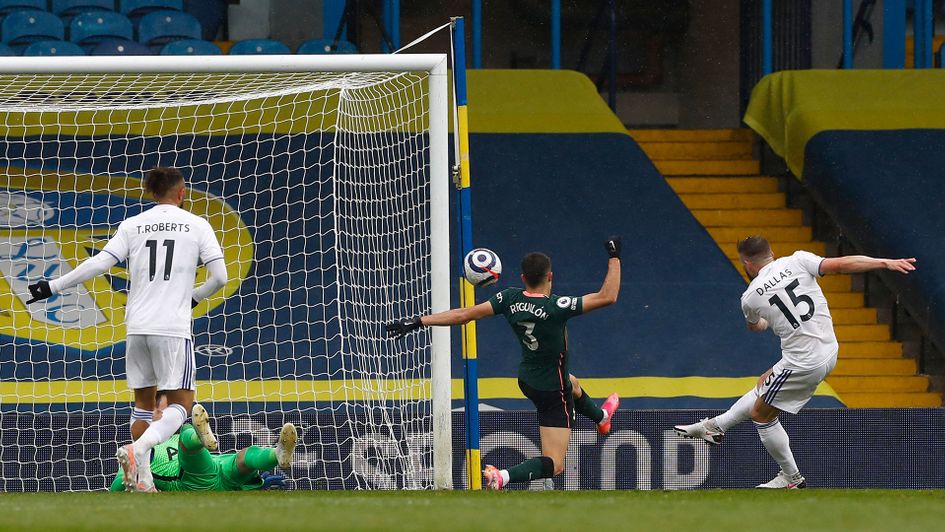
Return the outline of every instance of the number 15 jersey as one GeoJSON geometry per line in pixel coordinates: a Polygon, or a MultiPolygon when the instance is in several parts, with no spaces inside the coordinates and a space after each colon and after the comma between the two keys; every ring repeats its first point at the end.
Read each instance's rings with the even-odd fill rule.
{"type": "Polygon", "coordinates": [[[198,260],[206,264],[223,258],[222,251],[210,224],[204,219],[173,205],[161,204],[123,221],[103,250],[121,262],[127,260],[130,286],[125,313],[126,334],[151,335],[191,338],[191,304],[198,260]]]}
{"type": "Polygon", "coordinates": [[[824,258],[805,251],[797,251],[791,256],[779,258],[762,268],[741,297],[741,305],[747,323],[756,323],[763,317],[768,323],[770,328],[781,340],[782,358],[793,369],[805,370],[817,368],[836,356],[839,349],[826,299],[815,278],[821,277],[820,265],[824,258]]]}

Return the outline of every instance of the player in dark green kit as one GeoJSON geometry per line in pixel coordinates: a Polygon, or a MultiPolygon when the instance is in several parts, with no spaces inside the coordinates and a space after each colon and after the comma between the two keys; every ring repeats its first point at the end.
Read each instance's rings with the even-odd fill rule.
{"type": "Polygon", "coordinates": [[[615,303],[619,294],[621,241],[617,237],[605,242],[608,255],[608,271],[601,289],[595,293],[574,297],[551,295],[552,275],[550,258],[541,253],[529,253],[521,262],[522,278],[525,288],[510,288],[498,293],[488,301],[469,308],[454,309],[387,325],[388,334],[400,337],[423,326],[458,325],[495,315],[504,315],[521,343],[522,357],[518,376],[519,386],[525,396],[531,400],[537,409],[542,449],[542,456],[530,459],[504,471],[487,464],[483,472],[486,488],[500,489],[510,482],[522,482],[555,476],[563,471],[576,410],[597,423],[599,433],[609,433],[611,417],[619,405],[617,394],[611,394],[601,409],[597,407],[570,372],[566,323],[571,318],[615,303]]]}
{"type": "MultiPolygon", "coordinates": [[[[211,454],[208,449],[216,449],[216,439],[211,432],[207,412],[198,404],[193,407],[192,414],[194,425],[186,424],[167,441],[154,447],[150,463],[157,491],[241,491],[285,486],[284,477],[268,473],[277,466],[288,470],[297,440],[297,432],[293,424],[287,422],[281,430],[277,446],[271,448],[252,446],[237,453],[211,454]]],[[[126,491],[120,470],[111,486],[109,491],[126,491]]],[[[155,418],[159,419],[163,399],[159,394],[155,418]]]]}

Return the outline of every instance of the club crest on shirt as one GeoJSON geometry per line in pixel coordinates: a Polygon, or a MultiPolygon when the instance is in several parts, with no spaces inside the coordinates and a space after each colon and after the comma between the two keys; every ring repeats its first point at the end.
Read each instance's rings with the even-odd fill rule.
{"type": "MultiPolygon", "coordinates": [[[[154,203],[145,197],[140,179],[122,176],[104,176],[46,172],[8,166],[0,175],[0,277],[6,286],[6,303],[0,311],[0,335],[93,351],[125,341],[124,314],[129,284],[128,272],[123,261],[104,274],[42,302],[25,305],[30,296],[27,286],[39,280],[59,277],[102,249],[120,222],[151,207],[154,203]]],[[[253,243],[248,229],[238,214],[220,198],[195,188],[188,188],[188,197],[183,207],[208,220],[220,239],[231,280],[221,292],[194,308],[194,318],[204,315],[236,291],[249,272],[253,254],[253,243]]],[[[198,267],[196,283],[203,283],[207,274],[203,267],[198,267]]]]}

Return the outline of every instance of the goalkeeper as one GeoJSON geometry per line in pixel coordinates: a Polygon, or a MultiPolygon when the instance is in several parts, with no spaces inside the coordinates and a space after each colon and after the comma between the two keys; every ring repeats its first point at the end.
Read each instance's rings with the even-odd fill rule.
{"type": "MultiPolygon", "coordinates": [[[[217,442],[209,426],[209,419],[206,411],[200,404],[195,404],[192,411],[193,425],[186,424],[167,441],[154,447],[151,462],[154,484],[158,491],[238,491],[286,487],[284,476],[270,473],[273,468],[289,469],[297,439],[297,431],[292,423],[287,423],[282,427],[277,445],[269,448],[251,446],[236,453],[220,454],[211,454],[208,449],[216,449],[217,442]]],[[[110,491],[126,491],[120,470],[110,487],[110,491]]],[[[159,394],[155,418],[159,418],[164,398],[159,394]]]]}

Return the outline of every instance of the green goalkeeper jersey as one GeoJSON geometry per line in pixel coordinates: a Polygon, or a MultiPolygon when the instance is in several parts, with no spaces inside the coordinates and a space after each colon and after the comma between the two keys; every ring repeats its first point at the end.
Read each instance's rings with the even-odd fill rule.
{"type": "MultiPolygon", "coordinates": [[[[213,454],[202,448],[195,452],[188,452],[181,447],[179,441],[181,435],[175,434],[167,441],[153,448],[151,462],[151,469],[156,489],[160,491],[235,491],[259,489],[262,485],[262,480],[256,472],[248,473],[239,471],[236,462],[237,453],[213,454]]],[[[120,470],[111,486],[109,491],[124,491],[120,470]]]]}
{"type": "Polygon", "coordinates": [[[490,300],[494,313],[505,316],[521,344],[522,359],[519,368],[518,378],[533,388],[540,390],[570,390],[568,343],[566,325],[567,320],[582,313],[583,307],[583,297],[554,296],[529,293],[520,288],[510,288],[495,294],[490,300]]]}

